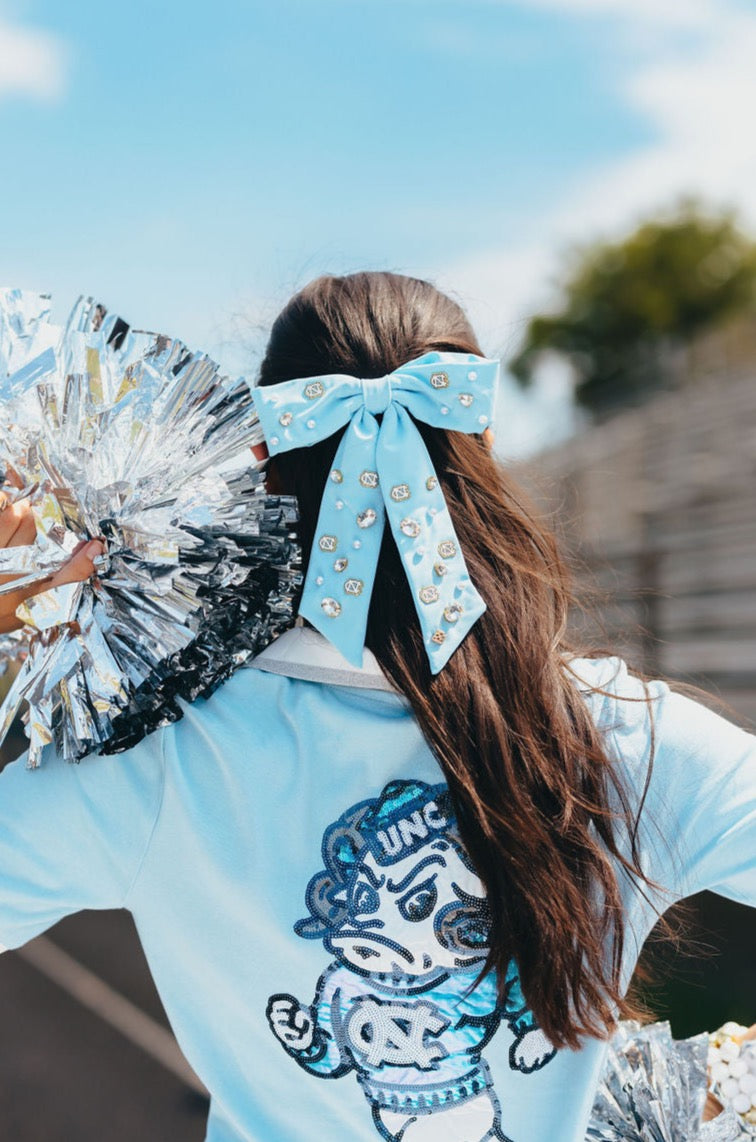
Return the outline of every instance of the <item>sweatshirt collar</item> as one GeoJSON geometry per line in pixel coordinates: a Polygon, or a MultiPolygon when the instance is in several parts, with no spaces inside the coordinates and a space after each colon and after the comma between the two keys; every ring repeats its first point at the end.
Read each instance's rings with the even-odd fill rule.
{"type": "Polygon", "coordinates": [[[383,673],[373,653],[365,647],[362,667],[355,667],[327,640],[313,628],[302,625],[296,625],[285,632],[249,663],[250,667],[307,681],[343,686],[395,692],[394,688],[383,673]]]}
{"type": "MultiPolygon", "coordinates": [[[[248,667],[307,681],[354,688],[399,693],[383,673],[373,653],[365,647],[362,667],[356,667],[349,663],[339,651],[315,629],[305,625],[298,619],[295,625],[281,635],[262,652],[248,663],[248,667]]],[[[602,676],[611,672],[608,667],[613,663],[615,667],[622,665],[619,659],[576,657],[566,654],[563,663],[570,666],[570,672],[581,684],[578,688],[589,693],[597,686],[610,685],[614,678],[602,682],[602,676]]]]}

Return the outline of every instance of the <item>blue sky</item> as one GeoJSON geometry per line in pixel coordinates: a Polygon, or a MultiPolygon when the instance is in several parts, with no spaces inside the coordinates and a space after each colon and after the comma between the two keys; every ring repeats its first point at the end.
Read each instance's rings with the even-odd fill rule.
{"type": "MultiPolygon", "coordinates": [[[[564,245],[631,222],[635,214],[681,190],[700,190],[720,201],[730,189],[707,185],[705,145],[698,170],[680,152],[696,110],[688,96],[702,74],[716,91],[733,80],[715,56],[724,24],[740,43],[756,21],[739,3],[720,0],[713,44],[713,10],[706,0],[667,1],[663,15],[647,0],[276,0],[256,2],[98,4],[0,0],[0,128],[3,140],[0,227],[0,278],[8,284],[51,290],[62,307],[82,291],[95,293],[136,324],[163,330],[211,352],[229,369],[253,368],[263,329],[292,290],[318,273],[384,267],[434,278],[466,302],[492,353],[512,348],[528,314],[549,297],[548,285],[564,245]]],[[[513,392],[519,415],[504,443],[511,453],[537,446],[564,422],[565,381],[546,378],[541,390],[526,401],[513,392]]],[[[754,82],[744,61],[741,83],[754,82]]]]}

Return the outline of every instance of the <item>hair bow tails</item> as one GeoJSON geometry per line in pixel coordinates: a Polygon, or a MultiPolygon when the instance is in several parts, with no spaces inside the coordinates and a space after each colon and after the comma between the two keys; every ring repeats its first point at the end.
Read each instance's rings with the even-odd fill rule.
{"type": "Polygon", "coordinates": [[[336,646],[348,661],[357,666],[362,665],[368,614],[385,524],[385,514],[376,461],[376,447],[380,429],[375,417],[364,408],[353,416],[341,440],[322,497],[299,613],[336,646]]]}
{"type": "Polygon", "coordinates": [[[384,416],[377,442],[377,465],[387,516],[406,573],[432,673],[439,672],[486,609],[485,603],[471,581],[445,498],[423,439],[405,408],[393,403],[384,416]]]}

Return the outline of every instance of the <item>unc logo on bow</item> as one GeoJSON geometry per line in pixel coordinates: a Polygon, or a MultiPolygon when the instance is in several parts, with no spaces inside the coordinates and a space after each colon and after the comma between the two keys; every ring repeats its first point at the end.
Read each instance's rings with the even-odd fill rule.
{"type": "Polygon", "coordinates": [[[387,376],[367,380],[339,374],[292,380],[254,389],[255,402],[270,454],[310,446],[346,427],[325,487],[299,613],[330,640],[352,664],[361,665],[368,611],[386,517],[389,523],[407,575],[432,671],[438,673],[486,607],[470,579],[438,478],[414,420],[467,434],[482,433],[492,422],[499,363],[470,354],[431,352],[406,364],[387,376]],[[364,585],[358,593],[353,590],[355,579],[364,585]],[[342,574],[348,564],[349,579],[342,574]]]}

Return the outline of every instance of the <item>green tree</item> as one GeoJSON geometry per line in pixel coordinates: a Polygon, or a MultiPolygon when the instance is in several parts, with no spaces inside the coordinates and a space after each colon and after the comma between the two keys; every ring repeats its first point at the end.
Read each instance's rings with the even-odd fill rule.
{"type": "Polygon", "coordinates": [[[566,357],[574,370],[576,402],[598,415],[638,401],[663,384],[663,350],[689,342],[696,334],[746,310],[756,313],[756,244],[741,231],[732,212],[707,213],[693,201],[684,201],[670,218],[649,220],[622,241],[598,243],[573,254],[562,282],[562,305],[556,313],[533,316],[527,327],[522,345],[508,368],[523,386],[529,384],[541,356],[550,350],[566,357]]]}

